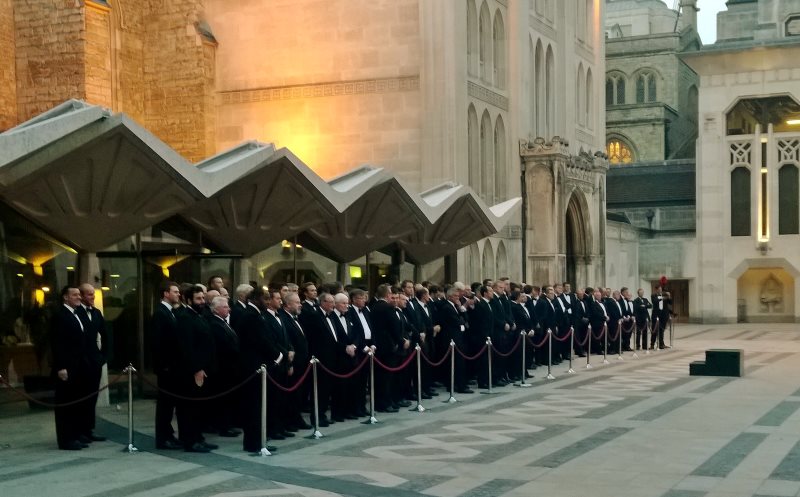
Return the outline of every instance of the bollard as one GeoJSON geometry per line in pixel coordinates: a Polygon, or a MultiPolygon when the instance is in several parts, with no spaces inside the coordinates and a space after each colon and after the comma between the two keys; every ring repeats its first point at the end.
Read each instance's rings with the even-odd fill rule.
{"type": "Polygon", "coordinates": [[[417,371],[417,396],[418,402],[416,407],[410,409],[410,411],[423,412],[426,410],[421,403],[422,398],[421,375],[421,348],[418,343],[415,348],[416,353],[417,371]]]}
{"type": "Polygon", "coordinates": [[[655,346],[659,340],[660,330],[660,318],[656,318],[654,325],[654,327],[651,331],[651,343],[650,350],[659,350],[655,346]]]}
{"type": "Polygon", "coordinates": [[[634,359],[638,359],[639,357],[636,350],[638,346],[640,333],[639,327],[634,318],[633,332],[632,337],[634,341],[632,357],[634,359]]]}
{"type": "Polygon", "coordinates": [[[524,330],[520,332],[520,341],[522,349],[521,377],[519,384],[515,385],[522,388],[531,387],[532,385],[526,382],[527,369],[526,366],[526,345],[525,340],[526,336],[526,332],[524,330]]]}
{"type": "Polygon", "coordinates": [[[574,327],[571,327],[569,331],[570,335],[570,347],[569,364],[569,368],[567,371],[568,374],[573,374],[576,372],[573,368],[574,343],[574,327]]]}
{"type": "Polygon", "coordinates": [[[587,325],[587,354],[586,356],[587,360],[585,368],[588,369],[592,369],[593,367],[590,362],[591,354],[591,344],[593,339],[591,325],[587,325]]]}
{"type": "Polygon", "coordinates": [[[135,447],[133,440],[133,375],[136,371],[131,362],[129,364],[123,371],[123,373],[127,373],[128,377],[128,444],[122,451],[126,453],[134,453],[138,452],[138,448],[135,447]]]}
{"type": "Polygon", "coordinates": [[[604,354],[603,364],[609,364],[609,362],[607,358],[608,344],[608,330],[607,323],[604,323],[603,331],[604,333],[604,354]]]}
{"type": "Polygon", "coordinates": [[[312,365],[313,387],[313,398],[314,420],[314,431],[309,438],[318,439],[323,437],[319,429],[319,415],[318,392],[318,386],[317,365],[318,361],[315,356],[312,356],[311,361],[312,365]]]}
{"type": "Polygon", "coordinates": [[[652,335],[651,319],[650,321],[649,317],[646,321],[645,325],[645,329],[643,331],[643,335],[644,333],[642,344],[645,349],[645,355],[650,355],[650,349],[648,345],[649,340],[647,336],[646,335],[648,330],[650,330],[652,335]]]}
{"type": "Polygon", "coordinates": [[[261,397],[261,443],[262,447],[260,450],[258,455],[263,457],[272,455],[267,448],[267,371],[266,364],[262,364],[258,371],[262,374],[261,397]]]}
{"type": "Polygon", "coordinates": [[[492,342],[490,337],[487,337],[486,341],[488,360],[488,390],[480,393],[487,394],[493,394],[492,387],[492,342]]]}
{"type": "Polygon", "coordinates": [[[455,353],[456,355],[455,346],[455,342],[451,339],[449,346],[450,348],[450,396],[446,403],[454,403],[458,401],[454,396],[454,385],[455,363],[455,353]]]}
{"type": "Polygon", "coordinates": [[[548,346],[548,373],[545,379],[552,380],[556,377],[551,373],[552,365],[552,330],[548,328],[547,332],[548,346]]]}
{"type": "Polygon", "coordinates": [[[622,331],[621,326],[622,320],[619,320],[618,323],[617,336],[619,341],[618,344],[618,355],[617,359],[618,361],[622,361],[624,360],[622,354],[622,331]]]}
{"type": "Polygon", "coordinates": [[[368,354],[369,358],[370,370],[370,376],[369,380],[370,384],[370,418],[364,424],[374,424],[378,423],[375,414],[375,395],[374,372],[374,352],[371,348],[368,354]]]}

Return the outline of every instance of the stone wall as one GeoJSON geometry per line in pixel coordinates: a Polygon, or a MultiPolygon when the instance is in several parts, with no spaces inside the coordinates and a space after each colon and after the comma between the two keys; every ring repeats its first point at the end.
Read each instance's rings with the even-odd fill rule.
{"type": "Polygon", "coordinates": [[[84,33],[84,23],[83,6],[74,2],[54,2],[50,0],[29,0],[25,2],[15,2],[14,9],[16,56],[17,105],[18,121],[25,121],[71,98],[85,98],[86,93],[83,39],[84,33]]]}
{"type": "Polygon", "coordinates": [[[206,42],[197,30],[197,23],[202,19],[203,5],[202,0],[181,0],[173,1],[153,0],[145,21],[144,64],[145,104],[145,127],[193,162],[200,161],[214,151],[214,143],[207,143],[207,126],[213,128],[213,117],[205,115],[214,111],[208,106],[213,96],[213,86],[208,85],[214,76],[213,51],[204,46],[206,42]]]}
{"type": "Polygon", "coordinates": [[[137,122],[145,124],[144,42],[145,28],[144,21],[150,6],[150,0],[126,0],[124,4],[124,10],[118,5],[114,5],[111,11],[112,27],[112,92],[115,111],[124,112],[137,122]]]}
{"type": "Polygon", "coordinates": [[[0,132],[14,126],[17,120],[16,84],[14,20],[12,0],[0,0],[0,51],[3,55],[0,59],[0,132]]]}
{"type": "Polygon", "coordinates": [[[110,8],[90,1],[85,1],[85,50],[83,62],[85,67],[85,99],[90,103],[104,106],[109,108],[113,108],[112,92],[111,41],[110,8]]]}

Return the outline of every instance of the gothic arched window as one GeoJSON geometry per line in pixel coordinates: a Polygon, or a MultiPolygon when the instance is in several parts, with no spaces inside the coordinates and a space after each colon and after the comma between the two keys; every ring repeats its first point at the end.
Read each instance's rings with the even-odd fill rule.
{"type": "Polygon", "coordinates": [[[614,164],[627,164],[635,161],[635,156],[630,146],[622,140],[616,139],[611,139],[607,145],[607,152],[609,163],[614,164]]]}
{"type": "Polygon", "coordinates": [[[636,78],[636,103],[646,103],[655,102],[657,92],[656,75],[650,71],[643,71],[638,74],[636,78]]]}
{"type": "Polygon", "coordinates": [[[606,84],[606,105],[621,105],[626,103],[626,78],[624,74],[618,73],[611,73],[607,75],[606,84]]]}

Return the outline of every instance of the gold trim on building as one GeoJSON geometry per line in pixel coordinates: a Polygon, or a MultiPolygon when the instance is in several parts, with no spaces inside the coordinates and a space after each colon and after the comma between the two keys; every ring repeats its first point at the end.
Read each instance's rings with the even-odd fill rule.
{"type": "Polygon", "coordinates": [[[405,77],[349,81],[314,84],[227,91],[219,92],[221,104],[232,104],[254,102],[342,96],[364,94],[389,93],[419,90],[419,76],[409,76],[405,77]]]}

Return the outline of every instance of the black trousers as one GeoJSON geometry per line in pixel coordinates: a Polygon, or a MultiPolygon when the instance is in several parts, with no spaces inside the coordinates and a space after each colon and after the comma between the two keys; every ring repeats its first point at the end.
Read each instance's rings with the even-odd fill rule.
{"type": "Polygon", "coordinates": [[[163,392],[162,388],[170,392],[176,393],[176,387],[174,379],[171,374],[164,374],[158,375],[157,382],[159,390],[157,393],[155,419],[155,441],[157,446],[174,437],[174,430],[172,425],[172,421],[176,408],[176,398],[163,392]]]}
{"type": "Polygon", "coordinates": [[[262,391],[261,382],[261,375],[256,375],[245,384],[242,389],[241,403],[242,407],[241,416],[243,432],[243,450],[250,452],[257,452],[262,448],[261,439],[261,395],[262,391]]]}
{"type": "Polygon", "coordinates": [[[194,444],[203,441],[202,433],[203,423],[207,418],[208,412],[208,402],[199,400],[202,397],[208,395],[208,391],[202,387],[198,387],[195,383],[193,375],[185,375],[187,378],[181,378],[177,380],[178,394],[185,398],[177,399],[176,412],[179,434],[179,440],[185,448],[189,448],[194,444]]]}
{"type": "MultiPolygon", "coordinates": [[[[376,393],[375,405],[376,409],[384,409],[391,406],[393,402],[392,399],[393,384],[394,376],[390,373],[386,371],[376,363],[375,368],[375,395],[376,393]]],[[[397,366],[394,354],[381,354],[380,356],[376,355],[376,359],[386,366],[393,367],[397,366]]]]}
{"type": "Polygon", "coordinates": [[[642,349],[646,350],[648,346],[648,331],[649,321],[645,320],[640,322],[636,322],[635,340],[636,344],[635,346],[637,350],[641,348],[642,349]]]}
{"type": "Polygon", "coordinates": [[[98,367],[94,367],[87,373],[84,385],[84,392],[82,396],[90,396],[83,404],[83,412],[81,416],[82,425],[80,430],[80,434],[87,436],[93,433],[96,422],[96,408],[99,386],[102,373],[102,366],[98,367]]]}
{"type": "MultiPolygon", "coordinates": [[[[82,435],[82,429],[86,426],[85,415],[86,410],[85,402],[54,408],[56,433],[58,446],[62,448],[82,435]]],[[[76,371],[68,371],[69,378],[66,382],[56,377],[55,398],[56,404],[71,403],[86,395],[87,389],[86,375],[76,371]]]]}

